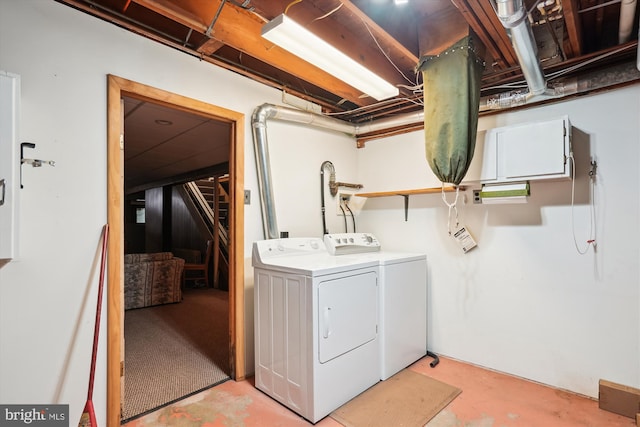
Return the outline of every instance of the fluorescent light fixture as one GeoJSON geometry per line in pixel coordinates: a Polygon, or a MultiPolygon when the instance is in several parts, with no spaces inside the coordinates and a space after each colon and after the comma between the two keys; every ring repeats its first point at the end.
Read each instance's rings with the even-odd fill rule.
{"type": "Polygon", "coordinates": [[[530,192],[529,182],[513,182],[515,183],[495,184],[487,184],[483,185],[480,195],[483,204],[495,204],[518,203],[527,203],[530,192]]]}
{"type": "Polygon", "coordinates": [[[281,14],[263,26],[262,33],[263,37],[291,53],[312,64],[377,100],[381,100],[393,97],[399,94],[398,88],[383,79],[326,42],[283,14],[281,14]]]}

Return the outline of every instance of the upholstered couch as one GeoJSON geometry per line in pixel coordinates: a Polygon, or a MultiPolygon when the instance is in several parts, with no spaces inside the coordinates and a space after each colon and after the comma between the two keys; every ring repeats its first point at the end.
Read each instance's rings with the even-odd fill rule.
{"type": "Polygon", "coordinates": [[[180,302],[182,298],[181,287],[185,260],[176,257],[170,252],[160,252],[162,253],[138,254],[125,254],[124,259],[124,296],[125,310],[170,303],[180,302]]]}

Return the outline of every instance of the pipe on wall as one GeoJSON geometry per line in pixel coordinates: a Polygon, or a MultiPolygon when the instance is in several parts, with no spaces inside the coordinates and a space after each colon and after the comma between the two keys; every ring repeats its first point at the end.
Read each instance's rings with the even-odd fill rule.
{"type": "Polygon", "coordinates": [[[636,8],[637,0],[622,0],[620,6],[619,29],[619,44],[626,43],[630,39],[634,23],[636,8]]]}
{"type": "Polygon", "coordinates": [[[532,31],[527,18],[527,13],[522,0],[495,0],[495,10],[498,17],[502,24],[508,32],[525,79],[528,85],[530,93],[534,95],[540,95],[544,93],[546,89],[546,83],[542,69],[537,56],[537,46],[534,40],[532,31]]]}
{"type": "MultiPolygon", "coordinates": [[[[639,78],[640,58],[632,71],[627,69],[628,64],[618,68],[614,67],[600,76],[593,73],[589,76],[564,80],[549,88],[537,55],[537,48],[522,0],[492,0],[497,16],[509,33],[528,88],[525,92],[513,91],[481,98],[480,103],[480,111],[505,109],[603,88],[611,85],[630,81],[639,78]]],[[[266,123],[268,119],[288,121],[341,132],[353,136],[411,125],[424,121],[424,112],[411,113],[358,125],[310,112],[271,104],[263,104],[254,111],[252,118],[252,125],[265,238],[270,239],[278,238],[278,233],[270,172],[266,123]]],[[[634,12],[636,0],[622,0],[633,4],[634,12]]]]}
{"type": "MultiPolygon", "coordinates": [[[[266,240],[279,238],[273,195],[273,186],[271,178],[267,134],[267,120],[273,120],[300,123],[319,128],[341,132],[356,137],[360,135],[424,122],[424,112],[415,112],[358,125],[319,114],[266,103],[257,107],[252,116],[253,140],[256,160],[264,233],[266,240]]],[[[566,79],[554,85],[553,89],[548,89],[544,92],[552,91],[551,95],[542,94],[534,98],[527,93],[511,92],[480,98],[480,111],[507,109],[537,101],[598,90],[614,85],[629,82],[640,79],[640,72],[632,62],[620,65],[613,66],[603,71],[596,71],[577,78],[566,79]]]]}
{"type": "MultiPolygon", "coordinates": [[[[563,87],[548,88],[546,80],[537,53],[537,48],[531,27],[528,20],[528,13],[522,0],[494,0],[494,8],[497,16],[509,34],[513,46],[528,87],[528,92],[509,92],[485,100],[484,109],[501,109],[523,105],[527,103],[538,102],[571,94],[571,92],[566,92],[563,87]]],[[[481,100],[481,112],[483,105],[483,100],[481,100]]]]}
{"type": "Polygon", "coordinates": [[[252,114],[252,131],[258,178],[258,182],[261,204],[264,235],[266,239],[275,239],[279,237],[274,201],[268,149],[267,128],[267,120],[277,120],[304,124],[315,127],[344,133],[354,137],[360,134],[413,124],[423,121],[423,113],[413,113],[380,120],[362,125],[358,125],[337,119],[306,111],[266,103],[257,107],[252,114]]]}

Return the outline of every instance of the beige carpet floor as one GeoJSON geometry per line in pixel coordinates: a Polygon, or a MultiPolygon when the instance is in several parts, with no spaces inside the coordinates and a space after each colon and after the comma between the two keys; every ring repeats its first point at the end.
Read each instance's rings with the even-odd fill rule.
{"type": "Polygon", "coordinates": [[[186,289],[181,303],[125,311],[125,372],[122,421],[128,421],[170,403],[229,379],[229,354],[228,293],[214,289],[186,289]]]}

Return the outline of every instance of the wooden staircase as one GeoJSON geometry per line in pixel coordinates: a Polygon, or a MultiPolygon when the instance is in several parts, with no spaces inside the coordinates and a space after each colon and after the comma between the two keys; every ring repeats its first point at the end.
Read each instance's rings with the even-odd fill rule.
{"type": "Polygon", "coordinates": [[[229,213],[230,199],[228,190],[229,182],[228,174],[224,176],[197,180],[192,182],[199,191],[202,199],[206,202],[208,212],[203,212],[203,219],[207,224],[212,236],[213,244],[212,256],[213,262],[213,288],[220,288],[223,279],[228,283],[229,273],[228,253],[229,249],[229,241],[228,237],[229,223],[229,213]]]}

